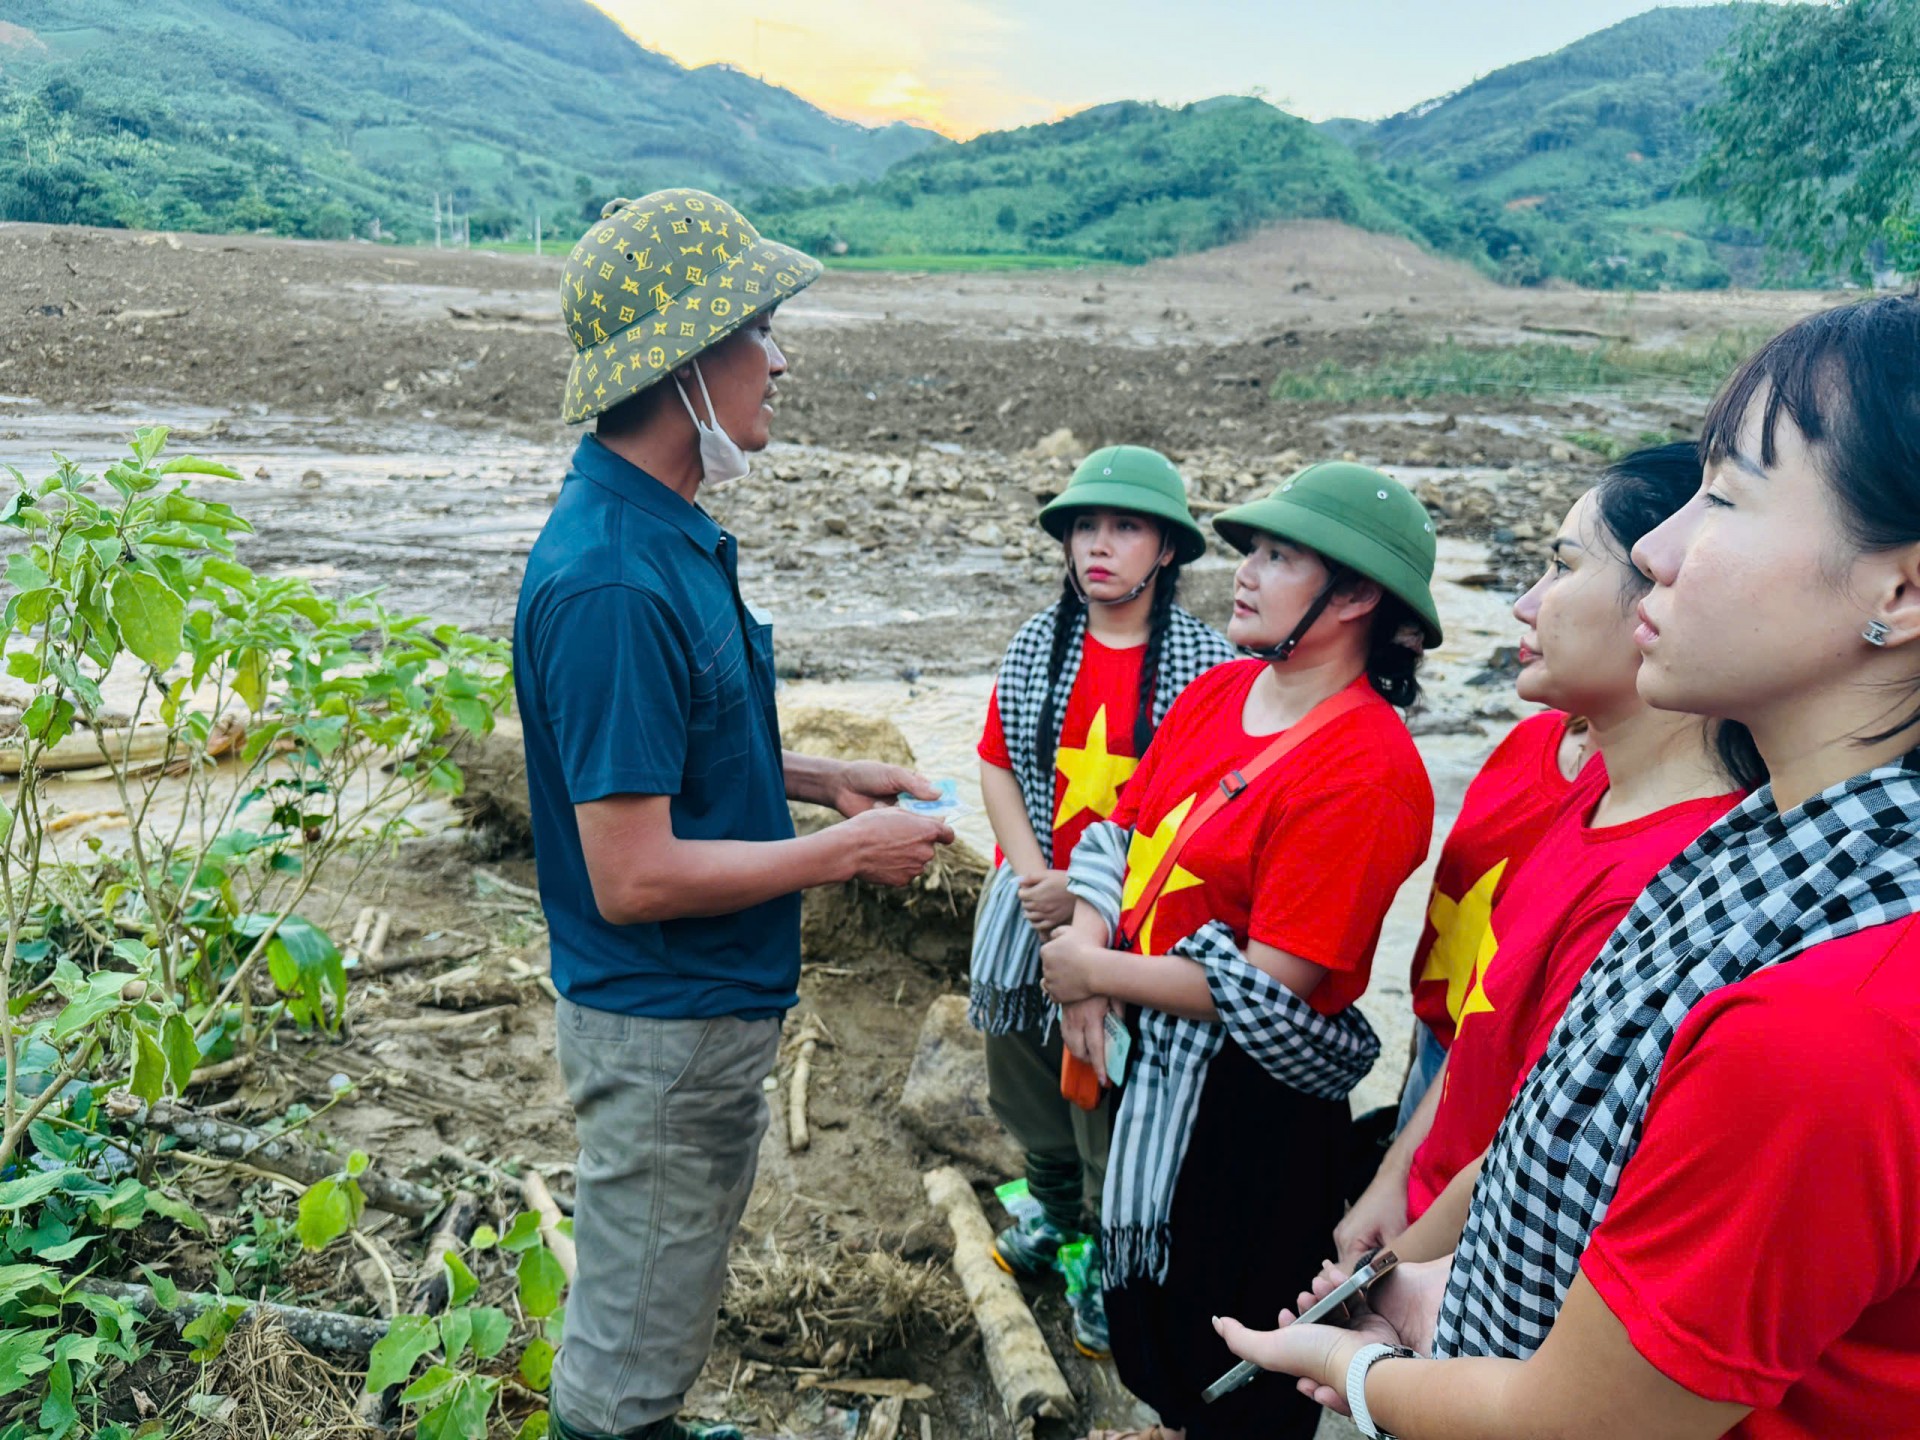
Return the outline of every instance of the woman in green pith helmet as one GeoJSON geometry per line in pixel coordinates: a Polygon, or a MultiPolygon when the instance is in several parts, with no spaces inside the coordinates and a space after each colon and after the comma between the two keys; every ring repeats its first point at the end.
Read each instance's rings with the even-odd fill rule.
{"type": "Polygon", "coordinates": [[[1378,1040],[1356,1010],[1390,900],[1426,854],[1434,811],[1429,779],[1396,707],[1414,703],[1421,652],[1441,636],[1429,588],[1435,552],[1431,521],[1396,481],[1360,466],[1333,462],[1304,470],[1263,499],[1220,514],[1215,528],[1242,553],[1228,637],[1257,657],[1216,668],[1187,689],[1173,707],[1109,821],[1088,830],[1071,861],[1074,922],[1043,946],[1043,986],[1066,1009],[1066,1044],[1097,1067],[1108,1061],[1100,1022],[1110,1009],[1132,1017],[1133,1052],[1116,1116],[1102,1215],[1107,1314],[1120,1378],[1162,1417],[1152,1435],[1311,1437],[1319,1416],[1290,1386],[1261,1382],[1203,1404],[1202,1391],[1236,1362],[1209,1322],[1233,1304],[1255,1313],[1317,1269],[1317,1249],[1340,1216],[1351,1131],[1346,1096],[1378,1055],[1378,1040]]]}
{"type": "MultiPolygon", "coordinates": [[[[1063,1096],[1061,1038],[1052,1007],[1040,990],[1039,943],[1074,913],[1064,874],[1074,846],[1088,825],[1106,818],[1173,699],[1201,672],[1235,656],[1231,645],[1175,603],[1180,567],[1203,554],[1206,539],[1189,511],[1183,479],[1167,457],[1143,447],[1117,446],[1094,452],[1039,520],[1063,544],[1065,576],[1061,598],[1022,627],[1005,653],[980,746],[983,794],[1001,854],[982,898],[973,947],[970,1019],[986,1036],[991,1105],[1026,1154],[1026,1182],[1035,1205],[997,1238],[995,1259],[1012,1274],[1042,1273],[1084,1228],[1083,1193],[1098,1205],[1109,1133],[1107,1102],[1090,1070],[1085,1109],[1063,1096]]],[[[1097,1267],[1089,1283],[1071,1284],[1076,1344],[1090,1355],[1107,1353],[1097,1267]]]]}

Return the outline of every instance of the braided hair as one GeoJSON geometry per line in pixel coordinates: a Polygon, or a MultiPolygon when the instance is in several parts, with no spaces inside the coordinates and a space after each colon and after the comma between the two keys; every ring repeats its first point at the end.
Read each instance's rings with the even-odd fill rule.
{"type": "MultiPolygon", "coordinates": [[[[1156,730],[1153,712],[1158,670],[1177,597],[1180,563],[1177,558],[1157,570],[1154,581],[1148,638],[1141,663],[1137,708],[1133,729],[1135,756],[1143,755],[1156,730]]],[[[1041,712],[1035,738],[1035,763],[1042,774],[1053,773],[1063,716],[1056,714],[1054,693],[1064,666],[1077,620],[1087,608],[1068,570],[1056,615],[1041,712]]],[[[1070,546],[1066,563],[1072,565],[1070,546]]]]}
{"type": "Polygon", "coordinates": [[[1061,717],[1055,714],[1054,692],[1063,669],[1077,621],[1086,608],[1070,572],[1062,581],[1062,593],[1056,613],[1042,707],[1035,739],[1036,767],[1041,775],[1050,776],[1054,769],[1061,717]]]}
{"type": "Polygon", "coordinates": [[[1138,704],[1134,726],[1134,754],[1143,757],[1156,729],[1153,712],[1158,670],[1170,625],[1178,588],[1179,564],[1174,560],[1160,571],[1155,584],[1150,615],[1148,638],[1140,669],[1138,704]]]}

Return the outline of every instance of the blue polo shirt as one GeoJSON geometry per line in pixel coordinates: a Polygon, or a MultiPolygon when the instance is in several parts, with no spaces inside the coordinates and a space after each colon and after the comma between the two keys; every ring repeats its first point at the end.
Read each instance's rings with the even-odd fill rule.
{"type": "Polygon", "coordinates": [[[792,837],[774,695],[771,627],[754,622],[738,592],[736,542],[710,516],[588,435],[580,441],[560,494],[528,560],[514,630],[515,683],[523,730],[540,892],[549,927],[554,985],[569,1000],[595,1009],[660,1018],[773,1017],[795,1004],[800,958],[798,894],[723,916],[615,926],[602,918],[594,901],[573,806],[622,794],[670,795],[673,830],[679,839],[769,841],[792,837]]]}

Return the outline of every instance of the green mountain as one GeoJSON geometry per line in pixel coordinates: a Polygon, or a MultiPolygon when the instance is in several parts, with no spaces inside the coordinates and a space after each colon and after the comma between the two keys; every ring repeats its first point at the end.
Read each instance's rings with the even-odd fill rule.
{"type": "Polygon", "coordinates": [[[768,222],[790,241],[830,254],[1051,254],[1134,261],[1221,245],[1272,219],[1304,217],[1341,219],[1369,229],[1416,236],[1438,245],[1459,244],[1458,219],[1418,185],[1403,185],[1313,126],[1254,98],[1224,97],[1177,108],[1130,102],[1100,106],[1057,122],[983,135],[963,144],[927,149],[900,162],[877,180],[819,190],[777,192],[762,202],[768,222]]]}
{"type": "Polygon", "coordinates": [[[1724,264],[1750,237],[1715,227],[1701,201],[1677,192],[1705,146],[1689,117],[1717,83],[1708,67],[1753,6],[1725,5],[1654,9],[1544,56],[1495,71],[1458,92],[1369,127],[1334,121],[1338,135],[1404,182],[1416,182],[1478,212],[1491,256],[1511,279],[1526,280],[1553,274],[1599,284],[1726,283],[1724,264]]]}
{"type": "Polygon", "coordinates": [[[1256,100],[1229,97],[1176,109],[1137,104],[1107,105],[1056,123],[985,135],[962,145],[929,149],[903,160],[879,179],[770,197],[780,228],[800,243],[855,254],[1060,254],[1133,261],[1218,245],[1272,219],[1329,217],[1415,238],[1517,284],[1561,277],[1596,286],[1713,286],[1756,276],[1759,253],[1751,235],[1714,224],[1703,203],[1678,191],[1702,149],[1690,113],[1716,84],[1708,64],[1753,7],[1726,4],[1652,10],[1553,53],[1494,72],[1460,91],[1379,123],[1335,119],[1316,128],[1256,100]]]}
{"type": "Polygon", "coordinates": [[[406,240],[432,236],[435,194],[469,218],[473,235],[523,233],[537,208],[549,230],[569,235],[608,198],[676,182],[748,196],[774,185],[833,184],[875,175],[940,138],[905,124],[874,130],[829,116],[787,92],[720,65],[690,71],[640,46],[586,0],[352,0],[323,6],[296,0],[10,0],[0,21],[0,218],[207,230],[270,228],[286,233],[337,237],[379,229],[406,240]]]}

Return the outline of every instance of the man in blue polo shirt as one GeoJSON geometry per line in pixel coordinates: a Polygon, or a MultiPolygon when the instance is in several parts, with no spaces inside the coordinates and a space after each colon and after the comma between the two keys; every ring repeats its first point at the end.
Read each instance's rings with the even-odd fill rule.
{"type": "Polygon", "coordinates": [[[760,237],[743,216],[703,191],[671,190],[612,204],[569,254],[560,295],[575,353],[563,414],[570,423],[594,419],[527,565],[514,631],[516,685],[524,732],[537,863],[558,992],[557,1047],[581,1145],[574,1223],[579,1263],[552,1385],[551,1428],[557,1437],[737,1437],[732,1427],[691,1428],[675,1417],[710,1348],[731,1235],[747,1203],[767,1115],[761,1083],[775,1062],[781,1015],[797,1001],[800,890],[855,878],[899,886],[919,875],[952,832],[937,821],[890,805],[903,790],[935,798],[925,779],[902,767],[808,757],[782,751],[775,709],[771,627],[755,620],[738,591],[736,541],[697,504],[700,489],[738,478],[769,439],[773,396],[786,364],[770,332],[773,308],[819,275],[818,262],[760,237]],[[786,801],[828,804],[850,819],[811,836],[796,838],[786,801]]]}

